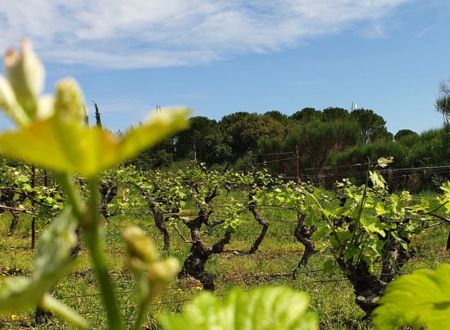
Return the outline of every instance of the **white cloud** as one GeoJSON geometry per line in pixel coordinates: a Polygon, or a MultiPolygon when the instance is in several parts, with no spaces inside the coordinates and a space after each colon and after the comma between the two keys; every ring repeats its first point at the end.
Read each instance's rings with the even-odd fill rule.
{"type": "Polygon", "coordinates": [[[0,49],[4,49],[12,44],[16,44],[21,36],[29,36],[47,61],[82,63],[95,66],[121,68],[159,67],[201,64],[243,53],[270,52],[297,44],[306,38],[342,31],[359,22],[367,22],[373,26],[396,7],[410,0],[217,0],[70,0],[31,0],[9,1],[0,1],[0,30],[2,34],[0,49]]]}
{"type": "Polygon", "coordinates": [[[378,22],[369,25],[365,28],[360,31],[359,30],[359,35],[368,39],[381,38],[385,36],[385,30],[382,24],[378,22]]]}

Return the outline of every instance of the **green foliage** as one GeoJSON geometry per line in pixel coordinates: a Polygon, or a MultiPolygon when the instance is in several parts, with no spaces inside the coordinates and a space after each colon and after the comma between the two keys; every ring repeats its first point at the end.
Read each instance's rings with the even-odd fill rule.
{"type": "MultiPolygon", "coordinates": [[[[359,163],[364,163],[367,157],[374,159],[392,154],[396,160],[395,167],[412,167],[436,165],[446,165],[449,158],[450,147],[449,128],[445,127],[420,134],[415,133],[407,129],[400,130],[394,137],[387,129],[385,119],[370,109],[358,109],[351,112],[341,108],[330,107],[320,111],[313,108],[305,108],[288,117],[277,111],[270,111],[262,115],[254,113],[239,112],[228,115],[218,122],[204,117],[194,117],[190,118],[191,128],[147,150],[131,162],[141,168],[156,168],[169,166],[173,162],[196,159],[209,165],[230,163],[237,169],[246,170],[249,165],[268,161],[270,169],[275,173],[285,173],[293,176],[294,161],[290,159],[278,162],[278,160],[289,157],[272,155],[256,156],[260,154],[270,154],[282,152],[295,152],[296,145],[300,145],[300,168],[315,168],[317,174],[325,166],[352,166],[359,163]]],[[[426,188],[437,188],[442,181],[442,176],[425,173],[419,179],[411,175],[404,183],[401,179],[391,183],[394,189],[404,188],[418,190],[426,188]]]]}
{"type": "MultiPolygon", "coordinates": [[[[385,255],[387,251],[385,247],[396,241],[406,250],[412,235],[418,233],[422,230],[422,216],[413,210],[413,205],[409,194],[400,195],[389,193],[384,179],[377,171],[369,171],[369,178],[371,186],[365,185],[358,187],[344,181],[339,186],[339,193],[345,197],[345,205],[328,209],[330,219],[341,219],[345,217],[346,224],[339,222],[333,221],[333,229],[337,235],[335,240],[331,239],[331,245],[338,256],[348,260],[355,265],[362,260],[369,265],[370,269],[374,270],[376,264],[384,262],[389,255],[385,255]],[[352,235],[340,235],[349,231],[352,235]],[[357,251],[356,255],[351,251],[357,251]]],[[[381,160],[380,165],[385,166],[388,160],[381,160]]]]}
{"type": "Polygon", "coordinates": [[[40,306],[44,296],[57,282],[62,277],[67,274],[71,261],[70,254],[76,243],[76,236],[75,232],[77,225],[77,220],[72,214],[70,208],[67,208],[52,224],[46,231],[39,242],[36,256],[33,265],[33,272],[30,278],[21,277],[12,279],[9,281],[7,286],[0,291],[0,312],[11,312],[23,310],[36,306],[40,306]]]}
{"type": "Polygon", "coordinates": [[[273,111],[269,111],[264,113],[264,117],[271,117],[276,120],[280,122],[286,122],[288,118],[288,116],[284,114],[283,115],[280,111],[274,110],[273,111]]]}
{"type": "MultiPolygon", "coordinates": [[[[141,200],[140,206],[149,205],[153,213],[167,214],[167,217],[171,217],[170,213],[175,213],[182,212],[184,207],[187,196],[187,192],[184,185],[182,185],[182,181],[185,176],[181,170],[176,171],[175,173],[171,174],[157,170],[145,171],[137,169],[131,166],[126,166],[120,170],[119,181],[123,186],[132,186],[138,188],[140,194],[144,197],[144,201],[141,200]]],[[[136,200],[132,206],[137,207],[136,200]]]]}
{"type": "Polygon", "coordinates": [[[444,128],[429,130],[422,133],[419,140],[415,144],[411,146],[410,157],[410,162],[418,166],[447,164],[450,156],[450,126],[445,126],[444,128]]]}
{"type": "Polygon", "coordinates": [[[329,108],[325,108],[322,112],[322,120],[327,121],[343,120],[347,120],[349,117],[349,112],[345,109],[338,107],[327,107],[329,108]]]}
{"type": "Polygon", "coordinates": [[[445,123],[449,124],[447,123],[449,122],[448,118],[450,117],[450,95],[446,95],[439,97],[436,101],[436,108],[443,116],[445,123]]]}
{"type": "Polygon", "coordinates": [[[226,116],[222,120],[221,125],[224,130],[226,138],[229,139],[229,144],[233,153],[242,155],[257,148],[258,139],[277,136],[284,137],[284,127],[282,123],[270,116],[260,116],[255,113],[248,113],[240,112],[226,116]]]}
{"type": "Polygon", "coordinates": [[[407,166],[407,160],[408,150],[405,146],[389,141],[378,141],[378,142],[367,144],[368,145],[353,146],[339,152],[335,152],[332,154],[330,162],[334,165],[339,166],[344,166],[347,164],[363,164],[367,163],[367,159],[377,159],[381,157],[385,157],[392,156],[395,160],[394,166],[401,167],[407,166]]]}
{"type": "Polygon", "coordinates": [[[307,310],[309,300],[307,295],[287,287],[257,288],[249,292],[245,292],[240,289],[234,289],[222,301],[210,293],[203,293],[191,302],[184,306],[181,314],[165,314],[160,316],[160,322],[164,329],[170,330],[187,329],[209,330],[213,329],[220,330],[239,330],[250,329],[267,330],[271,329],[284,330],[302,329],[309,330],[318,329],[318,323],[315,315],[307,310]]]}
{"type": "Polygon", "coordinates": [[[322,115],[322,112],[317,110],[314,108],[303,108],[302,110],[298,111],[291,115],[291,119],[298,121],[302,123],[306,123],[315,120],[320,120],[322,115]]]}
{"type": "Polygon", "coordinates": [[[409,138],[417,138],[419,135],[415,132],[409,129],[402,129],[398,131],[394,136],[395,141],[399,141],[404,139],[408,137],[409,138]]]}
{"type": "Polygon", "coordinates": [[[447,214],[450,214],[450,181],[445,182],[447,183],[442,184],[441,189],[443,193],[438,199],[439,203],[445,207],[447,214]]]}
{"type": "Polygon", "coordinates": [[[449,83],[450,81],[442,81],[440,85],[440,95],[438,99],[436,101],[436,110],[442,114],[444,120],[444,124],[448,125],[450,122],[450,88],[449,83]]]}
{"type": "Polygon", "coordinates": [[[411,274],[403,276],[392,282],[387,288],[384,295],[380,300],[381,306],[375,310],[374,324],[380,329],[397,329],[402,326],[411,326],[417,329],[424,327],[431,330],[450,329],[450,264],[439,265],[437,271],[421,270],[416,271],[411,274]]]}
{"type": "Polygon", "coordinates": [[[371,110],[363,109],[355,109],[350,114],[350,118],[355,119],[359,125],[362,144],[367,144],[379,140],[392,138],[389,134],[385,125],[386,123],[384,119],[380,116],[376,114],[371,110]]]}
{"type": "Polygon", "coordinates": [[[301,155],[300,160],[302,168],[316,168],[319,172],[321,167],[327,163],[329,156],[332,151],[340,151],[357,143],[359,133],[357,124],[353,121],[339,119],[329,121],[313,121],[306,124],[297,126],[293,131],[289,133],[285,140],[284,145],[282,150],[291,151],[295,150],[297,144],[299,146],[301,155]]]}

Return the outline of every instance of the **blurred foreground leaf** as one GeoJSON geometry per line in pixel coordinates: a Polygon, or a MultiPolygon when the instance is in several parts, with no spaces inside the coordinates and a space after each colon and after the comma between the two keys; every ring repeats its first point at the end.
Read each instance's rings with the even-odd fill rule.
{"type": "Polygon", "coordinates": [[[28,126],[22,127],[18,131],[7,132],[0,135],[0,153],[6,156],[47,168],[58,172],[71,173],[77,173],[85,177],[94,177],[104,170],[119,164],[160,141],[164,138],[188,126],[186,118],[188,112],[187,108],[179,110],[169,110],[154,113],[145,123],[129,130],[122,138],[109,131],[98,128],[90,128],[73,121],[66,121],[53,117],[46,120],[35,122],[28,126]]]}
{"type": "Polygon", "coordinates": [[[40,305],[45,294],[53,288],[57,281],[69,271],[71,260],[70,255],[77,242],[75,231],[77,226],[77,221],[73,216],[70,209],[68,207],[60,216],[55,219],[49,228],[45,232],[39,242],[37,249],[37,253],[33,263],[33,272],[31,277],[18,277],[7,280],[7,286],[0,291],[0,313],[16,312],[40,305]]]}
{"type": "Polygon", "coordinates": [[[388,286],[384,295],[380,300],[381,306],[376,309],[374,321],[378,329],[398,329],[400,326],[407,325],[417,328],[425,327],[431,330],[450,329],[450,265],[446,264],[438,267],[437,271],[421,270],[416,271],[411,274],[403,276],[394,281],[388,286]]]}
{"type": "Polygon", "coordinates": [[[177,330],[191,329],[202,330],[242,330],[247,329],[270,330],[275,329],[279,330],[298,329],[303,329],[307,330],[318,329],[318,323],[315,315],[307,310],[309,299],[305,293],[299,292],[287,287],[268,287],[266,288],[258,288],[248,292],[237,289],[232,290],[222,301],[211,293],[205,292],[201,294],[191,302],[184,306],[181,314],[163,314],[160,318],[160,322],[164,329],[177,330]]]}

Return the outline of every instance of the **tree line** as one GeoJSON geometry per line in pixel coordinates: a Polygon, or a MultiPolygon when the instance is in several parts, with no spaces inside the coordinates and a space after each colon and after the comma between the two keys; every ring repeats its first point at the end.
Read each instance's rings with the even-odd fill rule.
{"type": "MultiPolygon", "coordinates": [[[[238,112],[225,116],[218,121],[202,116],[190,117],[190,128],[142,153],[131,162],[141,168],[158,168],[179,164],[186,160],[197,160],[211,166],[223,166],[227,164],[242,169],[252,165],[264,163],[275,173],[293,175],[295,171],[294,153],[298,147],[299,153],[298,161],[301,169],[307,169],[312,176],[323,173],[325,168],[339,168],[345,171],[355,164],[366,164],[368,159],[376,160],[381,157],[394,156],[394,167],[415,167],[448,165],[450,158],[450,127],[446,122],[441,128],[433,129],[418,133],[408,129],[402,129],[394,134],[388,131],[384,118],[369,109],[358,109],[351,111],[336,107],[330,107],[325,109],[305,108],[289,116],[277,111],[271,111],[261,114],[245,112],[238,112]],[[282,156],[292,152],[292,157],[282,156]]],[[[426,180],[429,184],[434,179],[438,186],[447,176],[440,178],[434,175],[426,180]]]]}

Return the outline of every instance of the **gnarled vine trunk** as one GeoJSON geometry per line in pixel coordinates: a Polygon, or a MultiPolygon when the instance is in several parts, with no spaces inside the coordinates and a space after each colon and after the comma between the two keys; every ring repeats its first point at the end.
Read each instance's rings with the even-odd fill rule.
{"type": "MultiPolygon", "coordinates": [[[[350,261],[343,258],[336,258],[340,267],[346,274],[354,289],[355,297],[355,301],[360,308],[366,313],[366,318],[370,318],[373,311],[378,305],[379,300],[383,294],[386,287],[395,277],[403,266],[414,254],[413,250],[406,250],[388,234],[386,236],[386,243],[383,250],[382,268],[380,274],[375,274],[370,271],[370,267],[365,261],[361,259],[355,264],[350,261]]],[[[406,240],[407,244],[410,241],[406,240]]]]}
{"type": "Polygon", "coordinates": [[[259,212],[256,209],[256,202],[254,198],[255,194],[254,192],[250,192],[249,195],[249,202],[248,209],[252,214],[254,218],[262,227],[260,235],[257,237],[251,246],[247,253],[248,254],[252,254],[256,253],[260,245],[264,239],[267,233],[269,226],[269,222],[261,216],[259,212]]]}
{"type": "Polygon", "coordinates": [[[215,291],[215,280],[214,275],[205,270],[206,264],[210,256],[214,254],[218,254],[223,252],[226,244],[230,243],[232,232],[228,230],[225,233],[223,238],[217,242],[211,247],[207,247],[205,243],[203,242],[200,231],[202,225],[210,226],[208,220],[210,213],[207,213],[202,209],[194,220],[186,221],[185,224],[189,228],[191,237],[191,245],[189,256],[185,259],[180,275],[185,276],[189,275],[200,281],[204,289],[210,291],[215,291]]]}
{"type": "Polygon", "coordinates": [[[304,250],[301,258],[296,268],[293,272],[293,276],[295,279],[299,268],[306,266],[311,256],[317,252],[315,249],[315,243],[311,238],[312,234],[316,231],[316,227],[312,226],[308,228],[304,223],[305,219],[305,215],[300,212],[297,212],[297,225],[294,231],[294,235],[299,242],[304,246],[304,250]]]}
{"type": "Polygon", "coordinates": [[[169,250],[170,248],[170,237],[169,232],[167,229],[166,223],[166,219],[164,215],[156,210],[157,209],[151,207],[154,218],[155,225],[162,234],[163,236],[163,240],[164,244],[163,246],[163,250],[169,250]]]}
{"type": "MultiPolygon", "coordinates": [[[[138,185],[133,183],[133,184],[140,192],[142,196],[146,199],[148,207],[153,216],[155,225],[162,235],[164,244],[163,246],[163,250],[170,250],[170,235],[166,225],[167,219],[166,215],[161,211],[156,202],[143,188],[138,185]]],[[[178,211],[177,209],[173,211],[178,211]]]]}
{"type": "Polygon", "coordinates": [[[108,209],[108,206],[117,195],[118,193],[118,187],[115,183],[109,182],[106,183],[102,183],[99,190],[101,198],[100,205],[100,212],[108,223],[110,217],[115,215],[115,213],[110,213],[108,209]]]}
{"type": "MultiPolygon", "coordinates": [[[[16,208],[17,206],[17,202],[22,203],[25,199],[24,195],[20,196],[18,201],[15,201],[16,192],[16,188],[4,188],[1,192],[0,199],[0,203],[8,207],[8,210],[12,217],[10,225],[8,229],[8,235],[12,235],[17,228],[20,219],[19,212],[16,208]]],[[[5,209],[2,209],[2,213],[6,211],[5,209]]]]}

